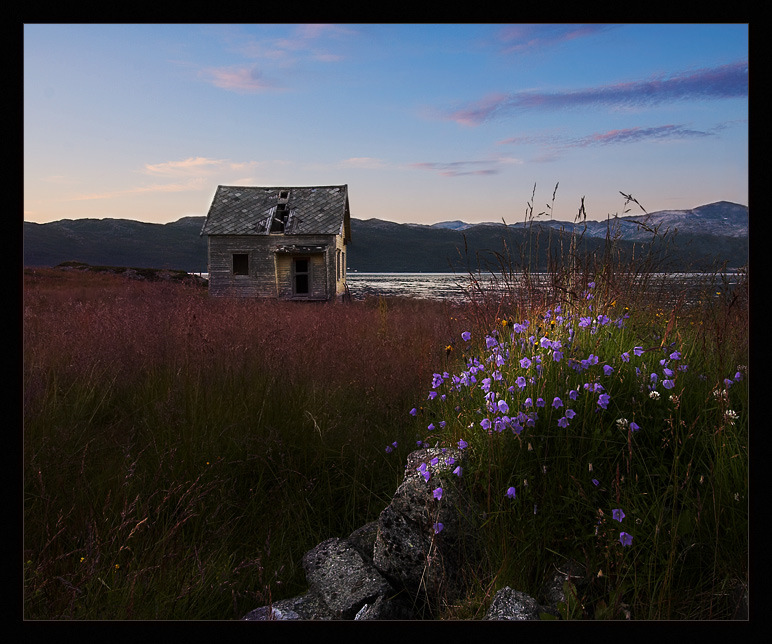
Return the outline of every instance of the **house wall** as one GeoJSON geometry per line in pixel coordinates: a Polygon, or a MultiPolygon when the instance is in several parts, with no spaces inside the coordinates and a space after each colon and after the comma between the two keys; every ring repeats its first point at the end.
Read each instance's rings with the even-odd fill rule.
{"type": "Polygon", "coordinates": [[[337,279],[336,264],[336,250],[345,248],[341,236],[321,235],[312,236],[284,235],[248,235],[242,236],[210,235],[208,240],[209,291],[213,296],[285,298],[327,300],[345,291],[345,270],[342,271],[342,279],[337,279]],[[297,296],[293,289],[293,261],[296,256],[309,259],[309,294],[297,296]],[[275,253],[276,249],[290,244],[303,245],[327,245],[327,252],[302,255],[275,253]],[[233,275],[233,254],[248,254],[249,260],[249,275],[233,275]]]}

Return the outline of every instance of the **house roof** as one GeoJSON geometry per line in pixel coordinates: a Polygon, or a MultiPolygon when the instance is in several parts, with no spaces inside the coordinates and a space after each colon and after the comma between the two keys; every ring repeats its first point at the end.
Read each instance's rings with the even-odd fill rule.
{"type": "Polygon", "coordinates": [[[284,219],[278,229],[286,235],[331,235],[344,234],[348,242],[350,235],[350,218],[347,185],[296,187],[264,187],[224,186],[220,185],[217,189],[200,235],[268,235],[273,227],[276,232],[279,219],[284,219]]]}

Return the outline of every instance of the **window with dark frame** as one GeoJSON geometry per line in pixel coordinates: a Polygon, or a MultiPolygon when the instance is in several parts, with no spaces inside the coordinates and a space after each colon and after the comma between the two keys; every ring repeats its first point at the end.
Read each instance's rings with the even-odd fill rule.
{"type": "Polygon", "coordinates": [[[234,253],[232,257],[233,262],[232,267],[233,275],[249,275],[249,255],[246,253],[234,253]]]}

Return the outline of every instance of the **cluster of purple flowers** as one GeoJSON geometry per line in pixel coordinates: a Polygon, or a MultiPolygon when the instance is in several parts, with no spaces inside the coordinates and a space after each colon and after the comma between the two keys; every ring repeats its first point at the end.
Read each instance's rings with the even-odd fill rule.
{"type": "MultiPolygon", "coordinates": [[[[619,540],[622,546],[628,546],[632,545],[633,536],[626,532],[620,530],[619,540]]],[[[624,513],[621,509],[612,509],[612,518],[620,522],[620,524],[626,515],[624,513]]]]}
{"type": "MultiPolygon", "coordinates": [[[[579,373],[589,376],[584,384],[568,390],[564,396],[554,396],[548,406],[563,413],[557,420],[558,427],[567,429],[578,412],[572,408],[583,392],[594,395],[597,411],[608,410],[612,397],[600,382],[601,378],[612,378],[618,369],[591,352],[587,357],[575,357],[577,332],[586,328],[592,333],[613,322],[603,313],[574,318],[555,306],[536,325],[527,320],[511,324],[509,333],[496,329],[483,337],[484,355],[468,357],[464,369],[455,374],[433,373],[429,401],[447,401],[449,396],[456,395],[479,406],[476,411],[482,418],[467,429],[478,427],[488,433],[501,433],[508,430],[519,436],[526,428],[533,428],[539,419],[540,409],[546,410],[548,403],[542,396],[528,395],[531,389],[536,394],[538,383],[549,363],[559,368],[564,364],[579,373]]],[[[621,362],[630,362],[631,354],[640,358],[644,348],[637,346],[621,354],[621,362]]],[[[430,432],[446,426],[446,420],[429,423],[426,429],[430,432]]],[[[465,343],[472,343],[472,332],[465,331],[460,336],[465,343]]],[[[625,315],[615,321],[617,328],[624,325],[625,315]]],[[[590,296],[595,283],[589,283],[586,294],[590,296]]],[[[412,409],[410,414],[418,416],[418,409],[412,409]]]]}
{"type": "MultiPolygon", "coordinates": [[[[435,420],[426,426],[429,433],[446,427],[448,421],[457,429],[460,422],[468,433],[478,428],[490,435],[509,431],[518,436],[544,419],[564,430],[580,415],[595,412],[605,415],[615,407],[620,409],[624,402],[613,398],[614,386],[634,371],[643,390],[655,391],[660,385],[666,389],[674,389],[680,372],[688,369],[674,343],[666,347],[646,348],[636,345],[612,355],[597,355],[582,348],[613,346],[588,337],[599,332],[611,333],[624,327],[627,314],[613,319],[604,313],[593,309],[593,291],[595,284],[591,282],[584,293],[584,311],[580,314],[567,313],[558,305],[534,321],[509,322],[477,339],[467,330],[461,334],[468,357],[460,370],[452,374],[447,371],[433,374],[428,400],[437,403],[458,402],[452,413],[449,406],[432,407],[433,411],[445,408],[448,420],[435,420]],[[570,388],[545,396],[547,383],[566,383],[570,388]],[[477,415],[472,424],[464,413],[477,415]],[[480,354],[474,355],[474,346],[480,346],[480,354]]],[[[634,420],[620,419],[616,421],[618,427],[632,434],[642,429],[634,420]]],[[[621,531],[620,542],[623,546],[632,545],[632,535],[621,531]]],[[[510,487],[503,493],[507,498],[516,499],[516,488],[510,487]]],[[[613,510],[613,517],[621,522],[625,515],[621,509],[613,510]]],[[[457,446],[464,450],[469,444],[461,438],[457,446]]],[[[442,489],[436,487],[434,494],[436,499],[441,499],[442,489]]],[[[424,411],[422,407],[409,412],[415,417],[424,411]]],[[[420,471],[429,482],[429,472],[425,469],[420,471]]],[[[598,478],[592,478],[592,485],[599,486],[598,478]]],[[[461,468],[457,467],[454,473],[461,477],[461,468]]],[[[727,378],[725,384],[728,388],[733,381],[727,378]]],[[[735,381],[742,376],[738,371],[735,381]]]]}
{"type": "MultiPolygon", "coordinates": [[[[651,392],[655,392],[660,382],[665,389],[670,390],[675,387],[678,372],[684,372],[688,370],[688,365],[682,362],[682,356],[681,352],[674,350],[670,351],[672,344],[669,349],[665,351],[666,357],[659,360],[660,374],[656,371],[651,371],[646,377],[642,368],[636,366],[635,370],[638,377],[644,377],[647,382],[646,388],[651,392]]],[[[643,355],[644,351],[642,347],[634,347],[634,353],[637,357],[643,355]]],[[[627,360],[623,354],[623,360],[629,361],[629,355],[627,360]]]]}
{"type": "MultiPolygon", "coordinates": [[[[446,393],[439,394],[438,389],[447,383],[451,391],[460,392],[477,388],[483,391],[486,415],[479,421],[479,427],[488,432],[501,432],[508,429],[519,435],[525,427],[533,427],[538,419],[537,411],[522,411],[546,406],[545,399],[537,397],[535,403],[531,396],[526,396],[521,403],[522,409],[516,412],[511,408],[520,393],[536,383],[543,373],[545,355],[557,363],[563,361],[565,347],[560,339],[531,335],[526,337],[530,324],[528,320],[513,325],[510,338],[502,338],[495,332],[485,337],[485,345],[489,352],[486,359],[471,356],[466,363],[467,368],[457,375],[452,376],[446,372],[434,374],[429,399],[446,398],[446,393]],[[511,383],[509,387],[500,367],[510,364],[511,383]]],[[[585,359],[569,357],[565,364],[578,372],[584,372],[600,364],[603,377],[610,377],[616,372],[615,368],[592,353],[585,359]]],[[[606,410],[612,399],[597,379],[584,385],[584,390],[598,395],[596,402],[599,409],[606,410]]],[[[550,405],[555,409],[565,409],[564,413],[557,421],[558,427],[567,428],[577,412],[566,405],[557,395],[550,405]]],[[[554,319],[552,311],[548,311],[544,319],[562,323],[568,320],[560,314],[560,307],[556,307],[554,319]]],[[[568,392],[569,399],[576,402],[580,389],[573,389],[568,392]]],[[[602,326],[610,321],[607,316],[599,315],[596,319],[602,326]]],[[[461,337],[469,343],[473,337],[470,332],[464,332],[461,337]]],[[[632,351],[637,357],[644,350],[640,347],[634,347],[632,351]]],[[[625,352],[622,357],[623,361],[629,362],[631,352],[625,352]]]]}

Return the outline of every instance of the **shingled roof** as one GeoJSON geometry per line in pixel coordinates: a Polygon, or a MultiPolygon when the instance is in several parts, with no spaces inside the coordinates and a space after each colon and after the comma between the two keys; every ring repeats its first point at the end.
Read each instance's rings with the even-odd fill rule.
{"type": "Polygon", "coordinates": [[[334,235],[341,234],[350,235],[347,223],[349,212],[347,185],[296,187],[249,187],[220,185],[217,189],[200,235],[267,235],[271,230],[271,225],[280,204],[289,212],[283,230],[285,235],[334,235]]]}

